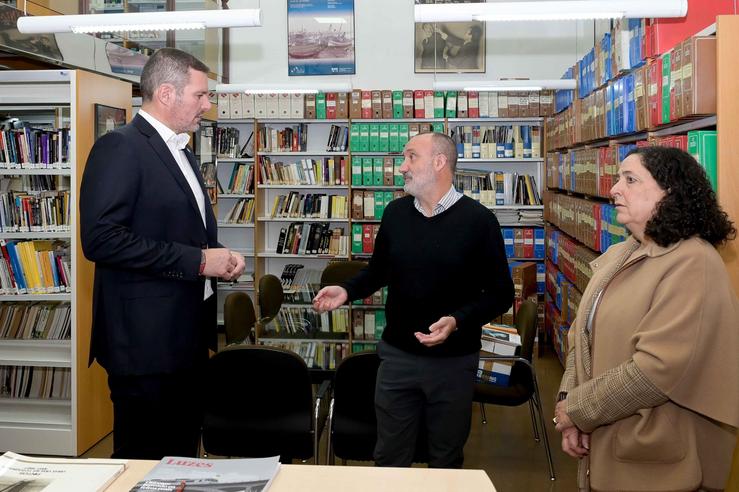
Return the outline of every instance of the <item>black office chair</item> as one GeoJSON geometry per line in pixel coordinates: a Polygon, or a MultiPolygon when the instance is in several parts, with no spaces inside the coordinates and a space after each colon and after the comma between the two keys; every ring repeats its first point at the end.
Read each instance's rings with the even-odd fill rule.
{"type": "Polygon", "coordinates": [[[332,262],[327,265],[321,274],[320,285],[321,288],[331,285],[337,285],[353,277],[363,268],[368,264],[366,262],[358,260],[350,260],[346,261],[342,261],[332,262]]]}
{"type": "Polygon", "coordinates": [[[272,274],[265,274],[259,280],[257,298],[259,309],[259,319],[257,320],[255,329],[257,337],[262,336],[264,326],[274,319],[280,311],[284,298],[284,291],[280,279],[276,276],[272,274]]]}
{"type": "Polygon", "coordinates": [[[256,322],[256,315],[253,302],[250,296],[244,292],[233,292],[226,297],[224,305],[224,324],[226,345],[230,345],[236,343],[246,343],[250,338],[253,343],[253,328],[256,322]]]}
{"type": "MultiPolygon", "coordinates": [[[[329,463],[333,465],[337,456],[344,462],[348,460],[365,461],[373,460],[374,450],[377,439],[377,424],[374,403],[375,388],[377,373],[380,363],[380,357],[373,351],[353,353],[340,362],[336,370],[333,388],[333,395],[329,406],[327,456],[329,463]]],[[[419,432],[414,461],[420,463],[428,461],[427,440],[424,432],[419,432]]],[[[422,423],[421,430],[425,427],[422,423]]]]}
{"type": "Polygon", "coordinates": [[[483,424],[487,423],[484,404],[492,404],[510,406],[517,406],[528,402],[536,442],[540,441],[536,419],[537,415],[544,439],[545,447],[551,480],[555,480],[555,475],[548,438],[542,413],[542,407],[538,383],[532,361],[534,341],[536,335],[537,305],[533,301],[527,300],[521,304],[516,315],[516,327],[521,338],[521,346],[519,356],[481,356],[480,360],[491,360],[499,362],[514,362],[511,372],[508,386],[499,386],[481,383],[475,384],[473,401],[480,402],[483,424]]]}
{"type": "Polygon", "coordinates": [[[289,463],[294,459],[306,460],[313,456],[318,463],[318,446],[320,431],[317,424],[319,408],[329,384],[323,385],[317,392],[315,402],[312,396],[312,386],[307,366],[301,358],[292,352],[278,348],[243,344],[228,347],[214,355],[208,362],[204,416],[202,430],[202,442],[205,453],[232,457],[263,457],[280,455],[282,463],[289,463]]]}

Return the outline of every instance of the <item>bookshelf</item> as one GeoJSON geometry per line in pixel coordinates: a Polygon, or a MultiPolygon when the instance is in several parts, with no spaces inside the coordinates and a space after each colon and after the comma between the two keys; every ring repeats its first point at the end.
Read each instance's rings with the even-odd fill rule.
{"type": "Polygon", "coordinates": [[[223,308],[226,298],[230,293],[238,291],[245,292],[251,296],[256,305],[254,285],[255,255],[254,245],[255,227],[255,165],[254,151],[255,125],[254,119],[219,119],[214,130],[214,142],[216,189],[214,209],[218,226],[218,239],[220,243],[243,255],[247,264],[244,273],[237,283],[218,282],[217,289],[218,303],[218,323],[223,325],[223,308]]]}
{"type": "Polygon", "coordinates": [[[270,273],[279,277],[294,268],[296,283],[286,288],[286,297],[279,315],[264,331],[258,342],[267,345],[283,347],[296,352],[314,369],[333,369],[340,360],[349,353],[348,312],[345,308],[321,315],[312,312],[311,300],[320,281],[320,272],[331,259],[349,259],[349,148],[349,119],[294,119],[262,118],[254,121],[258,131],[256,164],[258,168],[256,191],[257,209],[255,243],[257,277],[270,273]]]}
{"type": "MultiPolygon", "coordinates": [[[[67,197],[68,218],[61,223],[48,220],[50,210],[47,204],[47,221],[35,230],[4,228],[0,236],[6,245],[34,241],[37,245],[52,243],[64,262],[56,271],[67,269],[69,287],[54,293],[50,282],[30,294],[18,294],[9,283],[0,299],[2,314],[25,311],[26,332],[11,334],[12,323],[6,322],[0,344],[0,365],[5,376],[15,375],[15,389],[4,386],[0,401],[0,440],[5,448],[24,453],[75,456],[83,453],[112,430],[112,410],[105,371],[96,363],[88,367],[92,299],[93,265],[84,258],[79,241],[77,196],[86,158],[94,141],[94,102],[126,109],[127,118],[131,118],[131,84],[79,70],[47,70],[43,71],[8,71],[0,73],[0,114],[28,122],[34,128],[68,129],[66,157],[58,164],[24,166],[22,170],[3,164],[0,175],[12,191],[28,194],[64,193],[67,197]],[[44,315],[33,311],[44,306],[52,310],[44,315]]],[[[38,164],[49,151],[41,150],[34,163],[38,164]]],[[[54,269],[49,269],[44,279],[53,278],[54,269]]]]}
{"type": "MultiPolygon", "coordinates": [[[[633,77],[636,84],[632,93],[627,92],[624,100],[636,102],[632,108],[626,107],[626,121],[635,123],[630,127],[607,121],[609,108],[587,107],[592,101],[576,99],[571,107],[547,121],[546,181],[548,192],[546,219],[548,224],[546,274],[547,302],[547,325],[563,365],[566,352],[566,334],[577,310],[585,286],[591,275],[588,264],[612,244],[625,239],[629,232],[615,221],[615,214],[610,203],[609,189],[614,184],[618,165],[632,145],[673,145],[691,152],[716,180],[716,191],[722,207],[736,224],[739,217],[739,205],[736,198],[739,183],[736,178],[737,154],[735,133],[739,128],[735,115],[738,108],[735,99],[736,74],[732,52],[736,46],[739,23],[736,16],[718,16],[715,45],[716,84],[712,83],[711,73],[703,72],[710,84],[700,85],[681,85],[679,78],[662,91],[650,89],[649,69],[670,59],[669,54],[662,54],[618,75],[617,79],[605,80],[595,91],[608,91],[608,86],[625,77],[633,77]],[[704,149],[689,148],[691,133],[697,131],[717,131],[716,158],[705,157],[704,149]],[[686,87],[692,87],[694,99],[716,100],[715,114],[691,114],[685,101],[686,87]],[[638,90],[639,77],[644,77],[643,88],[638,90]],[[675,113],[675,106],[684,108],[675,113]]],[[[737,267],[737,240],[720,249],[735,290],[739,292],[739,275],[737,267]]],[[[688,40],[675,46],[684,51],[688,40]]],[[[663,79],[661,71],[654,84],[663,79]]],[[[695,73],[684,69],[682,74],[695,73]]]]}
{"type": "MultiPolygon", "coordinates": [[[[279,96],[276,109],[268,94],[266,98],[219,94],[219,127],[250,128],[240,133],[239,146],[244,144],[247,133],[254,131],[256,146],[253,160],[234,155],[218,157],[219,179],[224,180],[222,164],[244,161],[255,167],[253,196],[255,204],[254,224],[247,231],[236,228],[233,232],[253,257],[255,281],[267,273],[279,276],[299,265],[296,285],[286,288],[286,297],[280,315],[260,339],[260,343],[274,344],[297,351],[317,368],[329,368],[347,353],[374,348],[384,328],[385,289],[324,316],[313,314],[310,303],[320,281],[320,273],[329,262],[353,259],[366,260],[371,256],[375,237],[386,203],[403,194],[403,178],[399,170],[403,160],[402,151],[407,140],[418,133],[429,131],[447,132],[453,125],[518,125],[535,126],[541,143],[543,118],[539,116],[538,102],[530,109],[535,116],[510,116],[499,118],[457,118],[444,116],[429,118],[399,117],[414,114],[412,93],[409,107],[393,107],[386,96],[371,99],[371,111],[359,104],[358,90],[349,97],[348,118],[302,118],[308,114],[327,114],[318,95],[315,108],[307,96],[298,102],[298,111],[279,96]],[[329,229],[342,228],[343,242],[339,252],[284,251],[284,236],[289,236],[291,227],[301,227],[301,232],[319,224],[327,224],[329,229]],[[302,195],[342,197],[339,213],[318,217],[302,213],[284,214],[285,204],[302,195]],[[270,115],[291,114],[297,117],[264,117],[270,115]],[[338,128],[341,146],[334,146],[338,128]],[[270,332],[277,325],[283,329],[270,332]]],[[[534,155],[486,159],[460,159],[459,168],[481,168],[487,173],[495,171],[533,175],[537,194],[541,194],[544,176],[540,143],[534,155]]],[[[512,230],[542,229],[542,204],[497,204],[493,202],[489,208],[498,214],[516,216],[511,220],[500,220],[512,230]],[[534,215],[534,220],[520,221],[520,213],[534,215]]],[[[543,238],[541,234],[542,252],[530,251],[526,260],[543,264],[543,238]]],[[[219,197],[219,214],[225,199],[231,195],[221,193],[219,197]]],[[[524,255],[510,253],[511,260],[523,260],[524,255]]],[[[340,93],[336,116],[343,113],[340,93]]],[[[479,200],[471,190],[462,190],[479,200]]],[[[230,247],[229,241],[218,239],[230,247]]]]}

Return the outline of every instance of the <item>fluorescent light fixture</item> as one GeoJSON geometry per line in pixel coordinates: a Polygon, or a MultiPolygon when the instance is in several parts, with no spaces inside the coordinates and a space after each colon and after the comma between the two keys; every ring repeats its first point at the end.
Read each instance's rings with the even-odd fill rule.
{"type": "Polygon", "coordinates": [[[525,0],[521,1],[441,4],[415,4],[415,22],[467,22],[475,20],[498,21],[524,21],[579,19],[628,18],[664,18],[683,17],[687,14],[688,0],[525,0]]]}
{"type": "Polygon", "coordinates": [[[53,33],[70,32],[81,33],[104,32],[133,31],[146,31],[217,28],[261,26],[261,9],[234,9],[232,10],[209,10],[98,14],[76,15],[34,16],[23,16],[18,19],[17,28],[22,33],[53,33]]]}
{"type": "Polygon", "coordinates": [[[540,80],[496,80],[488,81],[484,80],[448,81],[434,81],[433,86],[434,90],[443,91],[453,91],[457,90],[470,91],[493,91],[497,92],[510,91],[538,91],[546,89],[563,90],[573,90],[577,87],[575,79],[542,79],[540,80]]]}
{"type": "Polygon", "coordinates": [[[243,83],[221,84],[216,84],[216,91],[220,93],[245,93],[258,94],[281,93],[287,93],[291,94],[300,93],[337,92],[351,92],[352,88],[350,83],[335,83],[311,84],[256,84],[243,83]]]}
{"type": "Polygon", "coordinates": [[[339,17],[314,17],[314,21],[315,19],[318,23],[327,24],[342,24],[347,22],[345,18],[339,17]]]}

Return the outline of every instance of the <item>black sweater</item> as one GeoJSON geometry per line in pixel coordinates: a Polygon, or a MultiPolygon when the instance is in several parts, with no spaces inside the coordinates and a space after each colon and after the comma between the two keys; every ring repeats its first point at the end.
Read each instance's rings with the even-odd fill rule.
{"type": "Polygon", "coordinates": [[[513,300],[514,292],[498,221],[491,211],[468,197],[463,197],[447,210],[429,219],[415,209],[412,195],[391,201],[386,208],[376,240],[373,255],[368,266],[352,279],[344,283],[350,301],[366,297],[384,285],[388,286],[386,309],[387,325],[383,334],[384,341],[404,351],[417,354],[437,356],[452,356],[472,353],[480,349],[481,326],[508,310],[513,300]],[[428,327],[448,314],[455,317],[458,329],[443,343],[434,347],[425,347],[414,337],[414,332],[429,333],[428,327]]]}

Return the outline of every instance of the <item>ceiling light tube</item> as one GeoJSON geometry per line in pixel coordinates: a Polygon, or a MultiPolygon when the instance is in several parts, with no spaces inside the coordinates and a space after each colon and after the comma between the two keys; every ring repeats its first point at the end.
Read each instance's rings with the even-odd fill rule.
{"type": "Polygon", "coordinates": [[[126,31],[139,31],[241,27],[261,26],[261,9],[234,9],[232,10],[212,10],[127,13],[73,15],[37,16],[23,16],[18,19],[17,27],[20,32],[29,34],[44,33],[78,32],[82,33],[126,31]]]}
{"type": "Polygon", "coordinates": [[[335,92],[351,92],[352,88],[350,83],[335,83],[311,84],[277,84],[242,83],[220,84],[216,84],[216,91],[220,93],[247,93],[258,94],[281,93],[291,93],[289,94],[302,93],[335,92]]]}
{"type": "Polygon", "coordinates": [[[415,22],[467,22],[475,20],[547,20],[569,18],[587,19],[602,18],[664,18],[683,17],[687,14],[688,0],[553,0],[549,1],[535,0],[524,0],[517,2],[499,2],[436,4],[418,4],[414,5],[415,22]]]}
{"type": "Polygon", "coordinates": [[[531,79],[529,80],[496,80],[488,81],[484,80],[434,81],[433,86],[434,90],[443,91],[452,91],[456,90],[473,91],[538,91],[546,89],[561,90],[573,90],[577,87],[575,79],[531,79]]]}

